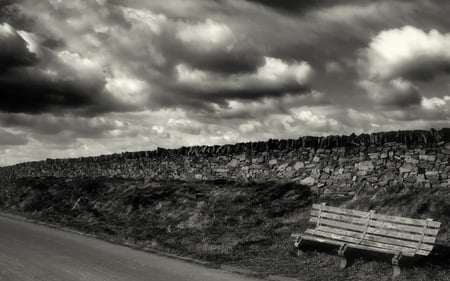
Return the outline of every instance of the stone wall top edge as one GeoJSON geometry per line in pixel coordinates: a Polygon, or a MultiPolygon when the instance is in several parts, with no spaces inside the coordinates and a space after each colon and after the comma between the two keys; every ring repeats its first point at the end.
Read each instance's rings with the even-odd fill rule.
{"type": "Polygon", "coordinates": [[[418,146],[429,147],[436,147],[450,142],[450,128],[444,128],[442,129],[397,131],[362,134],[319,136],[304,136],[297,139],[270,139],[266,141],[248,142],[244,142],[233,144],[183,147],[172,149],[159,148],[149,151],[125,152],[105,155],[86,157],[58,159],[51,159],[36,161],[19,163],[8,167],[14,167],[30,165],[34,165],[39,163],[58,162],[95,162],[108,161],[114,159],[128,159],[179,156],[180,155],[192,156],[209,155],[219,155],[238,154],[248,152],[260,153],[259,152],[298,150],[304,148],[323,149],[361,147],[392,145],[400,144],[410,147],[418,146]]]}

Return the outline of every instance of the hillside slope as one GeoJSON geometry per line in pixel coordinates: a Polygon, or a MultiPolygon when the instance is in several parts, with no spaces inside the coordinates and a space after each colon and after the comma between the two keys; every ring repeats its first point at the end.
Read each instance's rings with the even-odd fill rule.
{"type": "MultiPolygon", "coordinates": [[[[38,220],[59,224],[89,233],[93,233],[108,240],[135,245],[141,248],[154,249],[215,262],[246,267],[264,274],[280,274],[290,276],[302,276],[307,280],[388,280],[390,273],[389,257],[378,261],[358,260],[355,265],[344,271],[335,271],[336,255],[326,251],[310,252],[301,257],[295,257],[290,233],[301,232],[306,228],[311,204],[317,200],[308,187],[295,184],[257,183],[240,184],[222,181],[189,183],[183,182],[147,182],[136,180],[112,179],[90,179],[27,178],[4,184],[0,192],[0,206],[5,210],[22,214],[38,220]]],[[[339,205],[364,210],[374,209],[382,213],[422,218],[432,217],[444,223],[438,238],[440,245],[434,255],[416,267],[409,267],[403,277],[407,280],[445,280],[450,272],[446,244],[450,221],[450,192],[440,189],[426,189],[418,190],[399,187],[394,190],[382,189],[368,193],[358,193],[354,198],[320,199],[332,205],[339,205]]]]}

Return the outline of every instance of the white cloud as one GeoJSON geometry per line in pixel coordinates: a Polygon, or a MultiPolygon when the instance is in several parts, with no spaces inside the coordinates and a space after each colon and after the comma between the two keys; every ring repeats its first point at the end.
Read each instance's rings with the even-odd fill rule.
{"type": "Polygon", "coordinates": [[[194,47],[203,48],[208,48],[210,45],[224,47],[231,47],[235,40],[232,32],[230,28],[225,24],[217,22],[211,19],[208,19],[204,22],[202,22],[195,24],[178,23],[178,29],[175,36],[185,43],[194,45],[194,47]]]}
{"type": "Polygon", "coordinates": [[[1,24],[0,25],[0,35],[5,37],[9,36],[13,36],[15,35],[15,31],[13,27],[12,27],[7,23],[3,23],[1,24]]]}
{"type": "Polygon", "coordinates": [[[39,54],[40,50],[40,43],[38,38],[35,34],[28,32],[19,30],[19,31],[16,32],[26,41],[28,50],[33,53],[38,54],[39,54]]]}
{"type": "Polygon", "coordinates": [[[124,104],[128,104],[137,107],[141,107],[147,105],[150,90],[147,82],[142,80],[130,77],[122,73],[116,73],[116,75],[106,78],[106,83],[105,87],[116,99],[120,101],[124,104]]]}
{"type": "Polygon", "coordinates": [[[285,62],[280,59],[269,57],[265,57],[265,64],[257,70],[255,77],[257,80],[264,81],[268,81],[276,83],[293,79],[299,84],[303,84],[308,83],[313,73],[312,68],[307,62],[296,62],[289,64],[285,62]]]}
{"type": "Polygon", "coordinates": [[[401,28],[381,31],[371,41],[368,48],[363,49],[359,61],[360,70],[365,77],[372,80],[387,80],[398,77],[421,80],[428,80],[442,72],[449,72],[450,68],[450,33],[442,33],[436,30],[432,30],[427,32],[415,27],[410,26],[406,26],[401,28]]]}
{"type": "Polygon", "coordinates": [[[442,98],[435,97],[431,98],[423,98],[421,105],[427,110],[434,110],[441,109],[445,107],[449,108],[450,104],[450,96],[445,96],[442,98]]]}
{"type": "Polygon", "coordinates": [[[170,22],[165,15],[155,13],[147,9],[139,9],[124,7],[122,9],[126,18],[132,22],[137,24],[138,28],[143,28],[148,27],[153,33],[157,34],[161,34],[164,26],[170,22]]]}
{"type": "Polygon", "coordinates": [[[293,117],[294,121],[290,124],[295,124],[298,128],[301,123],[301,125],[310,129],[317,132],[317,131],[332,132],[338,131],[343,128],[339,121],[324,114],[318,112],[314,112],[309,109],[299,109],[298,111],[294,111],[293,117]]]}

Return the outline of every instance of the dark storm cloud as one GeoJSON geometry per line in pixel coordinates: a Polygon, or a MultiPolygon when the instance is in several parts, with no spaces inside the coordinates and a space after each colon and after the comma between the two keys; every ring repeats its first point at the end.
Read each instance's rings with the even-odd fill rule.
{"type": "Polygon", "coordinates": [[[128,41],[114,50],[127,57],[140,58],[143,62],[154,63],[151,67],[155,67],[160,71],[170,74],[171,70],[180,63],[187,64],[196,69],[229,74],[236,74],[253,72],[264,63],[263,53],[259,49],[245,34],[237,34],[225,23],[216,21],[209,18],[201,20],[175,20],[163,15],[155,13],[149,10],[143,10],[124,8],[126,20],[130,22],[131,27],[125,35],[133,38],[133,47],[138,49],[132,54],[126,54],[128,41]],[[147,51],[149,47],[149,40],[151,40],[151,54],[147,51]]]}
{"type": "Polygon", "coordinates": [[[368,81],[364,81],[360,82],[360,86],[367,92],[370,98],[378,104],[387,107],[395,107],[406,108],[411,106],[420,105],[422,101],[422,96],[419,90],[419,88],[410,82],[400,78],[384,82],[376,81],[378,82],[368,81]]]}
{"type": "Polygon", "coordinates": [[[300,95],[311,92],[311,88],[305,85],[299,85],[296,83],[289,83],[281,86],[265,87],[260,87],[257,85],[249,86],[248,88],[210,89],[203,89],[184,87],[180,87],[175,90],[185,97],[187,96],[191,98],[196,99],[205,103],[213,103],[222,104],[229,100],[256,100],[264,98],[272,98],[281,97],[288,94],[294,93],[300,95]]]}
{"type": "Polygon", "coordinates": [[[175,48],[173,53],[164,53],[168,57],[176,58],[178,55],[179,61],[184,62],[195,68],[217,72],[233,74],[254,72],[256,69],[264,63],[264,59],[261,53],[256,50],[252,50],[251,48],[243,49],[236,49],[228,51],[221,50],[217,50],[207,53],[202,52],[201,50],[189,49],[181,47],[179,48],[175,48]]]}
{"type": "Polygon", "coordinates": [[[446,61],[441,58],[435,58],[429,59],[431,58],[422,57],[418,55],[415,61],[411,62],[402,66],[404,68],[399,70],[405,78],[416,81],[431,81],[438,75],[442,74],[446,75],[450,74],[450,61],[446,61]]]}
{"type": "Polygon", "coordinates": [[[24,1],[18,0],[0,0],[0,22],[6,22],[18,28],[26,30],[33,26],[34,22],[32,19],[21,14],[17,5],[24,1]]]}
{"type": "Polygon", "coordinates": [[[105,82],[103,77],[81,75],[69,65],[65,65],[56,56],[45,49],[41,50],[40,59],[36,54],[31,52],[28,44],[11,25],[3,23],[0,27],[0,64],[0,80],[1,96],[0,111],[16,113],[25,113],[62,112],[66,110],[73,110],[82,114],[86,114],[106,112],[113,110],[120,110],[120,104],[106,94],[104,90],[105,82]]]}
{"type": "Polygon", "coordinates": [[[81,110],[79,111],[89,110],[89,107],[94,107],[98,110],[103,107],[101,98],[95,95],[103,89],[104,84],[96,81],[88,85],[84,80],[67,80],[53,81],[44,76],[39,73],[24,70],[22,71],[11,71],[6,75],[0,76],[0,86],[2,89],[2,101],[0,105],[0,110],[5,112],[20,113],[34,113],[53,112],[57,113],[66,109],[81,110]]]}
{"type": "MultiPolygon", "coordinates": [[[[282,11],[291,13],[308,11],[315,8],[336,5],[340,3],[347,2],[351,1],[327,0],[280,0],[276,1],[270,0],[246,0],[246,1],[262,5],[282,11]]],[[[359,2],[365,2],[364,0],[359,2]]]]}
{"type": "Polygon", "coordinates": [[[33,65],[37,63],[37,59],[35,55],[28,50],[26,45],[26,41],[16,33],[14,29],[9,25],[0,23],[0,75],[11,70],[16,69],[20,67],[24,67],[33,65]]]}

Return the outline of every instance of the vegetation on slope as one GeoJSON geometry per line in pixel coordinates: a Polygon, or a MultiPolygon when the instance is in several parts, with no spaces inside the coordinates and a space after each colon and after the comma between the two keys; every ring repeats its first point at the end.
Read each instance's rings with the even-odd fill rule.
{"type": "MultiPolygon", "coordinates": [[[[220,263],[242,266],[266,274],[278,274],[290,276],[301,276],[306,280],[389,280],[391,272],[389,257],[379,260],[358,259],[355,265],[343,271],[336,271],[337,258],[334,250],[307,251],[302,257],[296,257],[290,233],[306,230],[311,204],[317,200],[307,187],[289,183],[251,183],[241,184],[223,181],[190,183],[182,182],[148,182],[136,180],[112,179],[89,179],[28,178],[4,184],[0,192],[0,205],[3,209],[27,215],[35,219],[70,227],[115,241],[220,263]]],[[[450,194],[444,190],[418,190],[399,188],[393,190],[380,189],[369,193],[360,192],[352,199],[320,199],[330,204],[365,210],[373,209],[379,212],[421,218],[433,217],[443,223],[439,238],[441,245],[432,257],[407,269],[402,277],[406,280],[447,280],[449,256],[445,247],[450,220],[450,194]]]]}

